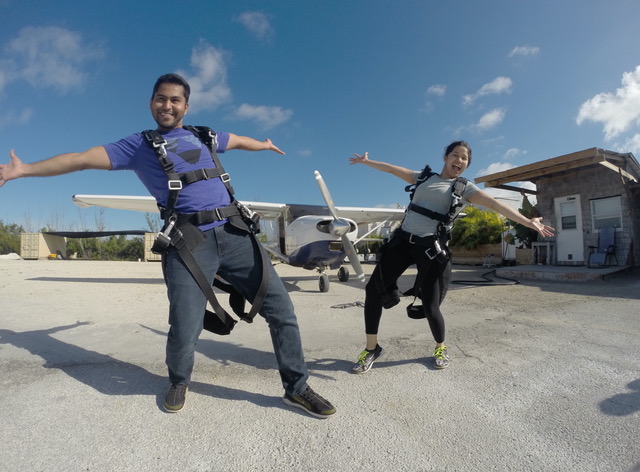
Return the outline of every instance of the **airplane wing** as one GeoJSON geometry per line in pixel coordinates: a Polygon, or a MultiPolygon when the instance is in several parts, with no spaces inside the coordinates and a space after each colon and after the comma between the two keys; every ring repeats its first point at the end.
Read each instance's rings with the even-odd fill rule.
{"type": "Polygon", "coordinates": [[[150,196],[126,196],[104,195],[74,195],[71,200],[77,205],[82,208],[91,207],[102,207],[106,208],[130,210],[149,212],[159,212],[155,199],[150,196]]]}
{"type": "MultiPolygon", "coordinates": [[[[100,207],[148,212],[159,212],[154,198],[150,196],[127,196],[105,195],[75,195],[71,198],[75,204],[81,207],[100,207]]],[[[306,205],[243,201],[241,202],[261,215],[265,219],[275,219],[285,212],[288,207],[293,218],[303,215],[318,215],[331,216],[328,207],[317,205],[306,205]]],[[[383,221],[400,221],[404,217],[405,209],[400,209],[365,207],[338,207],[336,209],[340,216],[351,219],[357,223],[371,223],[383,221]]]]}
{"type": "Polygon", "coordinates": [[[359,223],[372,223],[379,222],[383,220],[395,221],[399,221],[403,219],[405,214],[405,209],[399,208],[391,209],[393,208],[359,207],[343,207],[337,206],[336,209],[339,216],[351,219],[359,223]]]}

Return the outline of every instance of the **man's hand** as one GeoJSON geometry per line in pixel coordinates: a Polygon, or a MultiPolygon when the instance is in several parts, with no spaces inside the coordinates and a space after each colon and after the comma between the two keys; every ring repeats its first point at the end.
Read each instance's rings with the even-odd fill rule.
{"type": "Polygon", "coordinates": [[[0,188],[8,181],[18,178],[22,176],[22,170],[24,166],[23,162],[20,159],[15,153],[13,149],[10,152],[10,160],[8,164],[0,164],[0,188]]]}
{"type": "Polygon", "coordinates": [[[285,152],[281,150],[276,146],[274,145],[270,139],[265,139],[265,141],[263,142],[267,143],[268,147],[267,150],[270,150],[283,155],[285,154],[285,152]]]}

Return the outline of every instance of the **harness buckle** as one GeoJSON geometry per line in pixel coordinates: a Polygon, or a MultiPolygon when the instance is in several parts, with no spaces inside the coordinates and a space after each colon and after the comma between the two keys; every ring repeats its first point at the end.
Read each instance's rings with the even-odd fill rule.
{"type": "Polygon", "coordinates": [[[174,229],[176,218],[172,217],[164,231],[158,233],[153,245],[151,251],[156,254],[161,254],[167,250],[170,245],[172,241],[171,234],[174,229]]]}
{"type": "Polygon", "coordinates": [[[199,169],[193,172],[197,175],[200,174],[201,176],[202,177],[198,180],[208,180],[210,179],[209,174],[208,174],[206,169],[202,168],[204,169],[199,169]]]}
{"type": "Polygon", "coordinates": [[[412,244],[416,244],[415,240],[414,242],[413,239],[414,235],[413,233],[409,233],[409,243],[412,244]]]}
{"type": "Polygon", "coordinates": [[[171,191],[178,190],[182,190],[183,187],[182,182],[181,180],[168,180],[168,189],[171,191]]]}
{"type": "Polygon", "coordinates": [[[434,242],[433,246],[430,246],[425,252],[425,253],[430,260],[432,260],[436,258],[439,254],[443,252],[438,240],[436,239],[434,242]]]}
{"type": "Polygon", "coordinates": [[[221,208],[215,208],[214,210],[217,220],[215,221],[220,221],[224,219],[224,216],[221,214],[220,209],[221,208]]]}
{"type": "Polygon", "coordinates": [[[228,173],[224,172],[226,173],[221,174],[220,177],[222,181],[222,182],[226,183],[230,181],[230,177],[228,173]]]}
{"type": "Polygon", "coordinates": [[[151,144],[153,148],[157,150],[164,157],[168,156],[167,155],[165,146],[167,145],[167,141],[165,140],[163,136],[158,133],[153,133],[151,134],[147,134],[147,139],[151,138],[150,139],[151,144]]]}

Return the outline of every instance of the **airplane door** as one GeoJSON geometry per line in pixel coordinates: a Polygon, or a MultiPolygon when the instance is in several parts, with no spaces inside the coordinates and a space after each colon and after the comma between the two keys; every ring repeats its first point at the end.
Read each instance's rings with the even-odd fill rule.
{"type": "Polygon", "coordinates": [[[583,233],[580,195],[571,195],[569,196],[554,198],[555,209],[555,213],[557,217],[556,238],[556,257],[558,262],[584,262],[583,233]]]}

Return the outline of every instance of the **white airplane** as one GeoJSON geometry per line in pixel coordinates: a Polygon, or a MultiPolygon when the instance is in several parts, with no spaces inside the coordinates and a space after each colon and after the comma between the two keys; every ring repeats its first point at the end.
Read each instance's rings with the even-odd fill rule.
{"type": "MultiPolygon", "coordinates": [[[[267,235],[259,238],[267,251],[282,262],[294,266],[317,271],[319,275],[319,290],[326,293],[329,289],[329,280],[327,269],[338,269],[338,280],[345,283],[349,278],[349,269],[342,265],[346,256],[360,281],[365,281],[364,273],[354,246],[379,229],[402,220],[405,209],[394,209],[354,207],[336,207],[325,183],[319,172],[315,171],[315,178],[327,206],[254,202],[242,201],[243,204],[260,215],[261,234],[267,235]],[[374,227],[357,239],[358,224],[375,223],[374,227]]],[[[154,197],[148,196],[74,195],[73,200],[75,204],[81,207],[95,206],[108,208],[154,212],[159,212],[154,197]]]]}

